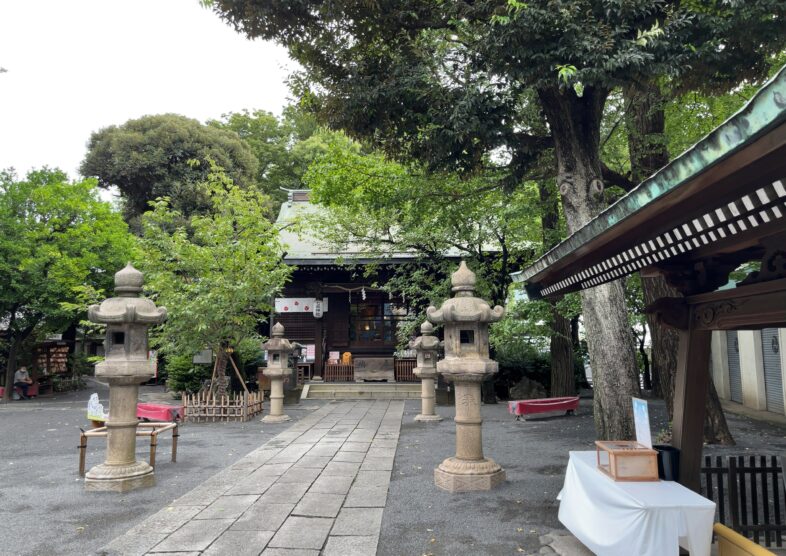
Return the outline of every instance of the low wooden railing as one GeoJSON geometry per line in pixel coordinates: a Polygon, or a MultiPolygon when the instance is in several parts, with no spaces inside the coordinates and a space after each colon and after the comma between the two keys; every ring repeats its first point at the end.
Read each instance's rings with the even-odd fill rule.
{"type": "Polygon", "coordinates": [[[394,374],[396,382],[418,382],[419,380],[413,373],[414,368],[418,365],[416,359],[394,359],[394,374]]]}
{"type": "Polygon", "coordinates": [[[323,371],[323,379],[327,382],[354,382],[354,365],[350,364],[326,364],[323,371]]]}

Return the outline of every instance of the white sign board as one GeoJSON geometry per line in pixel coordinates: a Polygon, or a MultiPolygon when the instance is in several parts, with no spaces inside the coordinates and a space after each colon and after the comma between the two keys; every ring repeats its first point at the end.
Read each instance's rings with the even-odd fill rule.
{"type": "Polygon", "coordinates": [[[308,344],[304,347],[306,347],[306,362],[314,362],[315,360],[315,344],[308,344]]]}
{"type": "MultiPolygon", "coordinates": [[[[316,298],[275,298],[275,313],[314,313],[316,298]]],[[[328,300],[326,299],[319,300],[322,306],[321,312],[326,312],[328,309],[328,300]]]]}
{"type": "Polygon", "coordinates": [[[632,400],[637,442],[649,448],[652,448],[651,432],[647,401],[633,397],[632,400]]]}
{"type": "Polygon", "coordinates": [[[213,354],[211,349],[206,349],[198,352],[193,356],[192,361],[195,364],[211,364],[213,361],[213,354]]]}
{"type": "Polygon", "coordinates": [[[322,318],[324,310],[323,301],[320,299],[315,299],[313,305],[313,314],[315,318],[322,318]]]}

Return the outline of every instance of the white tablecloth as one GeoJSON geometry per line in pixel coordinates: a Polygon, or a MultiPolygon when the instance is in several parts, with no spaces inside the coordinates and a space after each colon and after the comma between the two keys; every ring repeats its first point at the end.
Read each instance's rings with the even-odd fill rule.
{"type": "Polygon", "coordinates": [[[596,468],[596,452],[571,452],[563,488],[558,497],[560,501],[559,521],[591,550],[600,556],[661,556],[678,555],[680,546],[690,551],[691,556],[708,556],[710,552],[715,503],[672,481],[646,482],[616,482],[596,468]]]}

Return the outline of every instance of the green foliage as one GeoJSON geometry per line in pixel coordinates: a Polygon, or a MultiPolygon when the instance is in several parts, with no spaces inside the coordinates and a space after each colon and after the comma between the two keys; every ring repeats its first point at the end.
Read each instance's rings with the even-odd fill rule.
{"type": "Polygon", "coordinates": [[[140,265],[146,276],[146,284],[157,303],[170,309],[167,322],[155,335],[156,344],[166,356],[191,356],[196,352],[207,347],[217,352],[226,347],[242,348],[247,352],[251,343],[256,351],[261,350],[257,327],[270,313],[272,300],[290,274],[290,269],[282,263],[282,250],[275,227],[266,217],[267,198],[259,192],[239,187],[219,168],[212,164],[206,181],[198,185],[198,191],[210,201],[210,211],[204,215],[190,215],[185,226],[181,223],[184,216],[173,208],[166,197],[153,203],[153,210],[144,215],[142,246],[145,253],[140,265]]]}
{"type": "Polygon", "coordinates": [[[490,172],[465,180],[453,174],[429,174],[417,165],[405,165],[391,161],[379,153],[364,153],[359,145],[339,136],[333,136],[328,144],[327,153],[311,166],[304,180],[312,188],[312,199],[330,208],[331,217],[310,222],[326,240],[340,248],[353,244],[362,246],[365,254],[383,258],[406,252],[428,265],[420,274],[412,266],[400,269],[402,279],[397,281],[395,293],[407,292],[407,280],[415,282],[414,277],[421,277],[415,291],[409,291],[407,297],[412,302],[438,302],[445,298],[446,279],[454,269],[456,257],[465,257],[479,276],[479,294],[489,297],[493,303],[503,303],[506,299],[510,272],[527,261],[535,253],[540,236],[537,218],[537,189],[534,184],[505,195],[501,178],[490,172]]]}
{"type": "Polygon", "coordinates": [[[60,331],[76,319],[81,307],[81,292],[87,289],[105,289],[111,286],[114,272],[123,267],[133,254],[135,243],[120,215],[109,204],[99,200],[95,179],[72,182],[59,170],[42,169],[31,172],[21,181],[11,172],[0,172],[0,321],[8,325],[7,349],[36,335],[60,331]]]}
{"type": "Polygon", "coordinates": [[[173,114],[163,114],[133,119],[119,126],[110,126],[92,134],[88,146],[88,153],[80,168],[82,175],[98,177],[100,187],[117,186],[124,200],[126,216],[133,220],[149,209],[148,203],[160,197],[169,197],[172,208],[186,216],[208,210],[210,202],[198,187],[210,171],[209,159],[222,166],[237,185],[251,186],[257,177],[258,163],[251,149],[235,132],[201,124],[196,120],[173,114]]]}
{"type": "Polygon", "coordinates": [[[289,106],[281,120],[268,112],[260,110],[224,114],[220,120],[209,121],[207,125],[237,133],[241,139],[249,145],[259,164],[256,177],[256,181],[260,189],[274,201],[276,209],[286,198],[286,193],[280,188],[291,189],[303,188],[302,179],[309,165],[323,150],[323,131],[319,130],[312,116],[289,106]]]}
{"type": "Polygon", "coordinates": [[[165,370],[167,374],[167,389],[174,392],[182,392],[193,393],[198,391],[201,387],[204,381],[211,378],[212,368],[208,365],[193,364],[193,354],[181,354],[179,355],[171,355],[166,358],[165,370]]]}

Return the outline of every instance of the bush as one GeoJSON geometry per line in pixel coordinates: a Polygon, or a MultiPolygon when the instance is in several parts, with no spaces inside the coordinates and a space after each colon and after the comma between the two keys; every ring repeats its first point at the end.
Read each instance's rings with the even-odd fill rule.
{"type": "Polygon", "coordinates": [[[164,368],[167,375],[167,387],[170,391],[192,393],[199,391],[204,381],[210,379],[212,372],[211,365],[193,364],[193,357],[190,353],[189,355],[171,355],[164,362],[164,368]]]}

